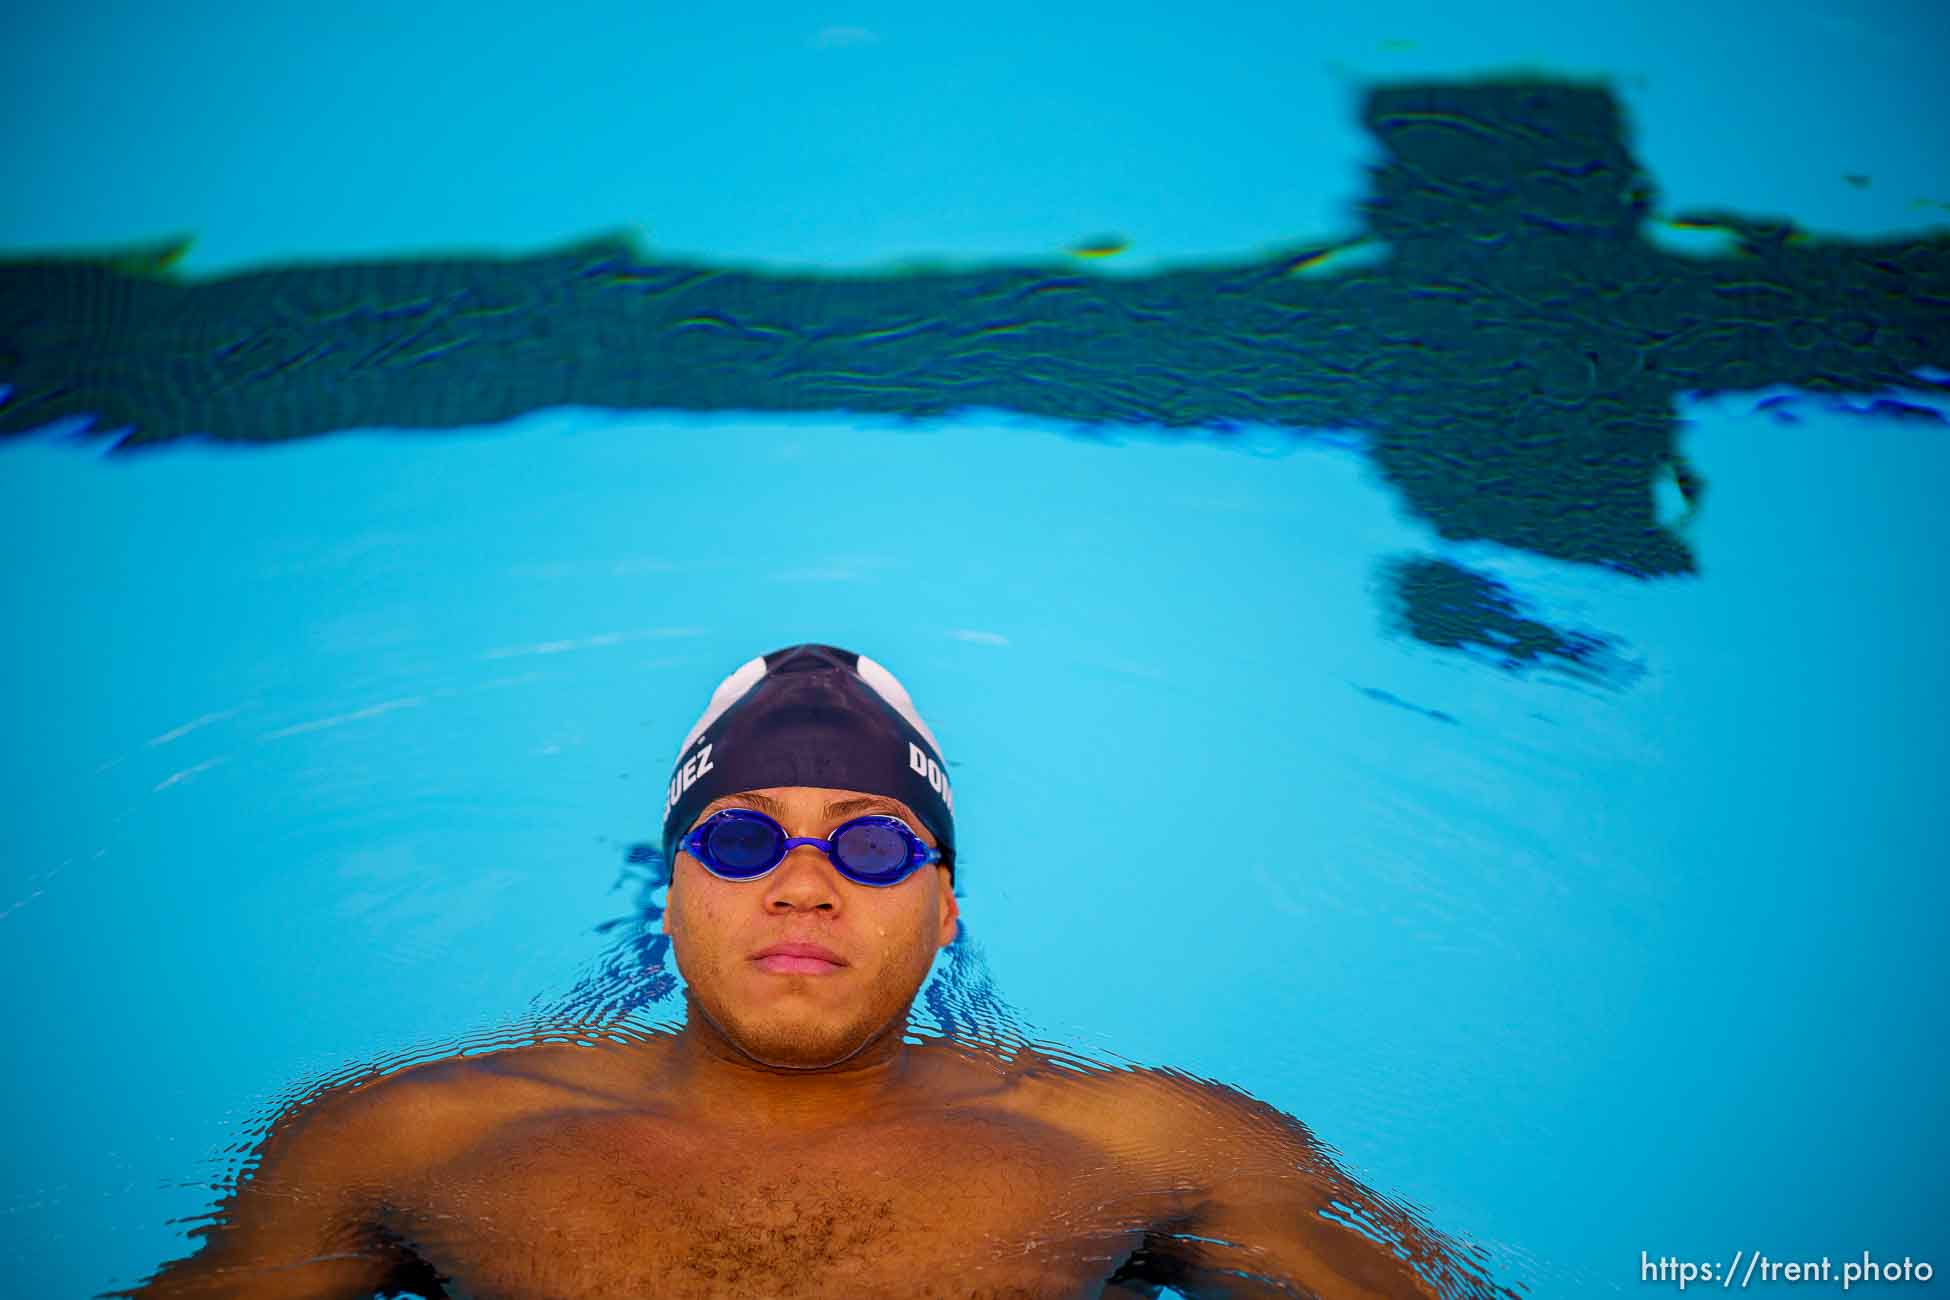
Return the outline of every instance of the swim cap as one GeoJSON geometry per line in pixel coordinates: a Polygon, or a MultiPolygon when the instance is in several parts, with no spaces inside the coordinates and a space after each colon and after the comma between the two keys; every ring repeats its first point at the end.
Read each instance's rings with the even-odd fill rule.
{"type": "Polygon", "coordinates": [[[945,865],[953,869],[953,797],[940,748],[901,684],[882,666],[869,658],[830,645],[810,643],[785,648],[748,660],[717,686],[704,712],[680,748],[665,798],[663,838],[666,862],[674,866],[677,843],[705,805],[722,796],[755,789],[795,786],[852,790],[897,798],[913,809],[936,839],[945,865]]]}

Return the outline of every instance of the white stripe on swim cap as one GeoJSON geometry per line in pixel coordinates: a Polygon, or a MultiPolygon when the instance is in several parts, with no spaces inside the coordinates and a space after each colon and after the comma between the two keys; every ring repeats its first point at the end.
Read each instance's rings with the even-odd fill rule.
{"type": "Polygon", "coordinates": [[[764,655],[760,655],[749,660],[722,681],[713,693],[704,713],[685,738],[678,755],[679,762],[694,742],[729,708],[741,698],[764,677],[766,668],[764,655]]]}
{"type": "Polygon", "coordinates": [[[928,743],[938,756],[942,754],[941,748],[930,730],[915,710],[908,692],[888,670],[862,653],[857,656],[857,674],[906,720],[928,743]]]}

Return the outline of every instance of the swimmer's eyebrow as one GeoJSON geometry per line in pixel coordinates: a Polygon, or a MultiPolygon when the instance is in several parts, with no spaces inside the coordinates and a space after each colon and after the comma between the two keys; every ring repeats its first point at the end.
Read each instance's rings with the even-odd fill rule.
{"type": "MultiPolygon", "coordinates": [[[[826,817],[836,817],[875,808],[885,809],[897,817],[907,816],[896,802],[881,796],[865,796],[835,800],[828,803],[824,811],[826,817]]],[[[720,805],[749,805],[777,817],[785,815],[784,805],[769,797],[755,793],[748,793],[721,797],[709,806],[714,808],[720,805]]]]}

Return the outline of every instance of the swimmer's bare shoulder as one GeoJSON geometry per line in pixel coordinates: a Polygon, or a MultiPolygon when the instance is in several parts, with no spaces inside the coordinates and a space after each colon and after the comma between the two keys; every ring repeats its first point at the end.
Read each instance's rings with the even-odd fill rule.
{"type": "Polygon", "coordinates": [[[595,1057],[565,1045],[535,1045],[477,1057],[452,1057],[412,1066],[356,1085],[334,1088],[290,1108],[277,1118],[256,1151],[256,1165],[223,1202],[196,1254],[167,1264],[142,1286],[104,1296],[160,1300],[216,1296],[339,1297],[405,1290],[438,1296],[440,1283],[421,1260],[384,1229],[392,1191],[496,1129],[572,1092],[603,1085],[595,1057]]]}
{"type": "Polygon", "coordinates": [[[168,1263],[134,1289],[105,1293],[98,1300],[176,1300],[189,1297],[271,1296],[323,1300],[404,1290],[431,1296],[447,1294],[443,1280],[394,1229],[401,1197],[425,1191],[427,1175],[510,1132],[540,1135],[532,1120],[653,1107],[659,1098],[644,1089],[645,1075],[653,1076],[663,1042],[653,1039],[619,1051],[612,1045],[531,1044],[478,1055],[448,1057],[333,1088],[294,1104],[277,1117],[254,1152],[255,1160],[198,1234],[203,1239],[197,1252],[168,1263]]]}
{"type": "Polygon", "coordinates": [[[1466,1247],[1434,1228],[1417,1212],[1374,1192],[1348,1173],[1303,1122],[1232,1087],[1170,1069],[1101,1069],[1030,1053],[1016,1071],[1010,1096],[1042,1121],[1076,1134],[1115,1158],[1147,1186],[1175,1189],[1166,1212],[1116,1279],[1133,1289],[1110,1294],[1151,1295],[1161,1285],[1193,1297],[1248,1298],[1308,1294],[1330,1299],[1462,1296],[1518,1300],[1472,1264],[1466,1247]]]}

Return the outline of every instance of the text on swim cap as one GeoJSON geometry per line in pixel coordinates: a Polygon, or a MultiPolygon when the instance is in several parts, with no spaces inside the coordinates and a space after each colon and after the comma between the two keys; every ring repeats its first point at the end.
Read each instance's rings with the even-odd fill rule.
{"type": "Polygon", "coordinates": [[[703,775],[712,769],[710,755],[713,745],[705,744],[674,774],[668,788],[663,813],[666,817],[685,792],[703,775]]]}
{"type": "Polygon", "coordinates": [[[918,745],[908,742],[910,769],[925,779],[936,793],[940,795],[949,813],[953,814],[953,798],[947,777],[937,764],[922,751],[918,745]]]}

